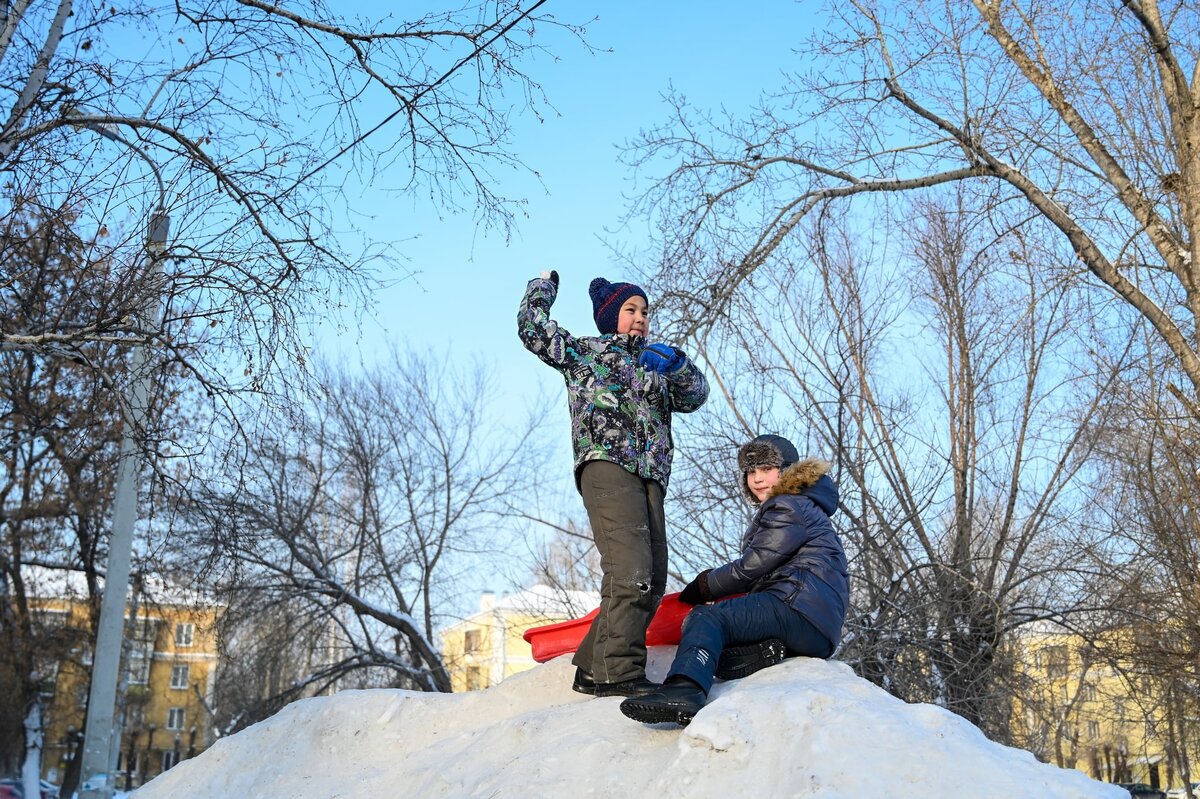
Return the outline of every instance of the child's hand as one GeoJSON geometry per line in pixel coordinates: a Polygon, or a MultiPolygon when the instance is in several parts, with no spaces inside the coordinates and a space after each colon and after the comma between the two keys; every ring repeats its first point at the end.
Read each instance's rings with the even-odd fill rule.
{"type": "Polygon", "coordinates": [[[679,594],[678,599],[682,604],[697,605],[712,601],[713,597],[708,586],[707,578],[711,569],[706,569],[698,574],[679,594]]]}
{"type": "Polygon", "coordinates": [[[551,281],[557,289],[559,286],[559,276],[556,270],[550,270],[548,271],[544,271],[540,273],[539,277],[551,281]]]}
{"type": "Polygon", "coordinates": [[[639,356],[638,363],[644,369],[661,373],[673,372],[681,367],[686,359],[686,355],[678,349],[664,343],[655,343],[647,346],[639,356]]]}

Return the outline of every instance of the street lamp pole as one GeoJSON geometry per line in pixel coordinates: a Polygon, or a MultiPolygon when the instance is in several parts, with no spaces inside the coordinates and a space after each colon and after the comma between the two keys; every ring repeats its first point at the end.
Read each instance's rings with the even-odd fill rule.
{"type": "MultiPolygon", "coordinates": [[[[81,766],[81,799],[111,799],[115,777],[113,770],[120,741],[115,726],[115,706],[136,512],[140,450],[137,435],[147,418],[150,381],[147,366],[150,359],[147,346],[139,346],[131,354],[130,371],[133,378],[128,397],[121,403],[123,431],[119,454],[108,560],[93,662],[81,766]],[[90,781],[99,774],[108,775],[102,786],[91,785],[90,781]]],[[[149,221],[145,246],[150,276],[159,272],[169,232],[169,218],[165,210],[165,189],[157,167],[146,153],[107,126],[96,122],[80,121],[75,123],[129,148],[149,164],[158,184],[159,202],[149,221]]],[[[142,323],[157,324],[163,314],[161,296],[152,315],[142,310],[142,323]]]]}

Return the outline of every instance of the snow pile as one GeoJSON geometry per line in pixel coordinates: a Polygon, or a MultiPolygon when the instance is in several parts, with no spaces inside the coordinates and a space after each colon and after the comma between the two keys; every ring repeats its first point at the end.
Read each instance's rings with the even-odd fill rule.
{"type": "MultiPolygon", "coordinates": [[[[736,796],[912,799],[1029,796],[1065,799],[1129,799],[1126,791],[1037,761],[1030,753],[994,744],[966,721],[932,705],[907,705],[854,675],[846,665],[799,657],[741,680],[715,684],[708,706],[685,728],[634,723],[619,713],[619,698],[592,699],[570,691],[574,668],[564,656],[481,692],[441,695],[392,690],[354,691],[294,703],[273,717],[220,742],[198,757],[184,762],[132,794],[133,798],[246,799],[304,797],[313,799],[386,796],[510,798],[648,796],[658,799],[728,799],[736,796]]],[[[653,648],[649,676],[661,680],[674,647],[653,648]]]]}

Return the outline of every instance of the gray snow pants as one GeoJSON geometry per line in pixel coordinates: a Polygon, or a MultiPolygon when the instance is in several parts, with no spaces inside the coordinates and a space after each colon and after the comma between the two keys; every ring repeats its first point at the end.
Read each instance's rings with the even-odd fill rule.
{"type": "Polygon", "coordinates": [[[600,554],[602,572],[600,609],[577,651],[572,663],[592,676],[596,682],[609,683],[644,677],[646,662],[646,629],[664,595],[667,575],[667,549],[663,505],[664,491],[656,481],[642,478],[611,462],[594,460],[581,467],[580,486],[596,546],[600,554]]]}

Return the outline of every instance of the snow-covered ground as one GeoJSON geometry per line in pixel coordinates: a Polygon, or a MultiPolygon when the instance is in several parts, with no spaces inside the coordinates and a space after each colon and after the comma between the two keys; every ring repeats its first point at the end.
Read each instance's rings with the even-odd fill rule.
{"type": "MultiPolygon", "coordinates": [[[[708,706],[685,728],[641,725],[622,716],[617,698],[590,698],[570,691],[573,667],[564,656],[484,691],[447,695],[390,690],[356,691],[294,703],[273,717],[221,741],[200,756],[184,762],[132,794],[133,799],[239,799],[384,797],[486,797],[490,799],[539,799],[543,797],[649,797],[656,799],[716,799],[819,796],[825,799],[981,799],[1028,797],[1067,799],[1129,799],[1125,791],[1037,761],[1030,753],[994,744],[966,721],[932,705],[907,705],[854,675],[844,664],[797,657],[741,680],[715,684],[708,706]]],[[[661,680],[674,647],[653,648],[649,676],[661,680]]]]}

